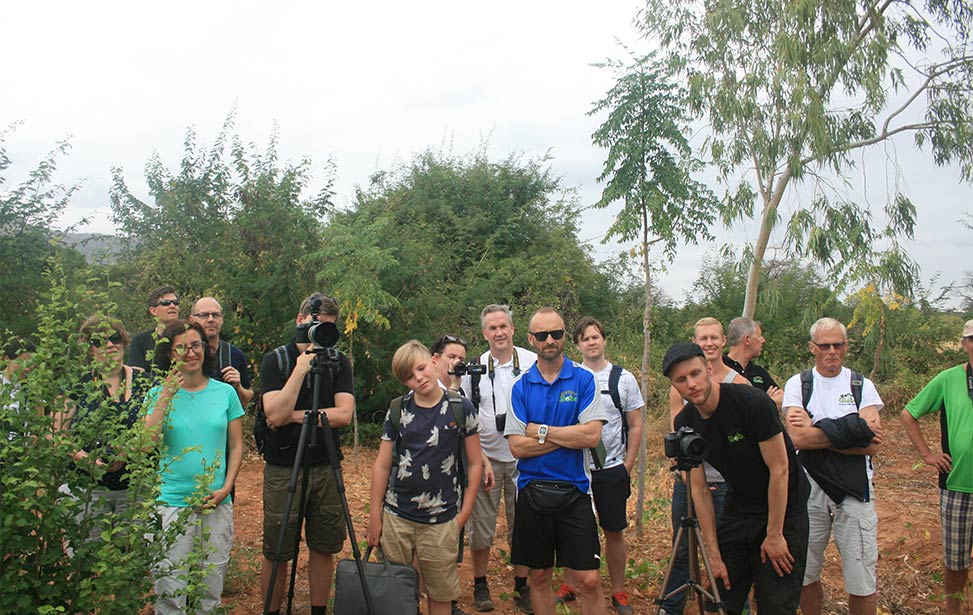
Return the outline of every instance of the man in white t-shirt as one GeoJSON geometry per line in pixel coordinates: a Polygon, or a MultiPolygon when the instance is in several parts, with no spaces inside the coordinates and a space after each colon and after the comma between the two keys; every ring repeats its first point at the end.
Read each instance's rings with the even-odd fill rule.
{"type": "Polygon", "coordinates": [[[788,431],[809,476],[812,491],[808,503],[810,529],[807,560],[800,606],[803,615],[819,615],[822,609],[823,593],[820,576],[825,548],[832,533],[842,559],[842,569],[848,594],[850,615],[875,615],[876,609],[877,517],[873,499],[871,457],[878,449],[881,442],[880,410],[884,405],[871,381],[843,366],[847,345],[847,331],[844,325],[832,318],[822,318],[811,326],[809,349],[815,360],[814,368],[790,378],[785,385],[783,403],[788,431]]]}
{"type": "MultiPolygon", "coordinates": [[[[511,547],[516,496],[516,461],[503,434],[507,413],[510,409],[511,391],[515,380],[536,362],[536,353],[514,345],[514,326],[509,305],[490,304],[483,308],[480,316],[483,335],[489,345],[489,350],[480,357],[480,362],[486,366],[487,374],[480,379],[479,390],[475,390],[469,375],[462,378],[463,389],[468,392],[479,410],[481,447],[491,466],[485,469],[486,474],[484,480],[488,481],[491,470],[495,481],[492,488],[478,491],[472,516],[468,525],[470,550],[474,577],[474,606],[479,611],[492,611],[494,606],[486,578],[491,547],[493,543],[500,501],[502,495],[507,522],[507,543],[511,547]]],[[[527,581],[528,569],[524,566],[514,566],[513,600],[517,607],[528,614],[533,613],[527,581]]]]}
{"type": "MultiPolygon", "coordinates": [[[[602,468],[591,467],[591,485],[595,507],[605,538],[605,550],[611,585],[612,605],[620,615],[634,615],[624,584],[625,580],[626,551],[623,532],[627,525],[626,502],[630,495],[630,476],[637,457],[643,431],[642,413],[645,403],[636,379],[632,373],[608,361],[605,355],[606,339],[604,327],[597,319],[586,315],[573,328],[573,339],[583,358],[583,366],[594,374],[608,419],[602,430],[602,439],[606,452],[602,468]]],[[[562,602],[575,599],[569,577],[556,594],[562,602]]]]}

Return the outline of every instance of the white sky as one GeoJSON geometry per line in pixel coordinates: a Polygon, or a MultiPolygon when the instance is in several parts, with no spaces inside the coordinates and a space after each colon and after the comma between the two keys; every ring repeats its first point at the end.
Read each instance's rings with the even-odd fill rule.
{"type": "MultiPolygon", "coordinates": [[[[145,197],[143,165],[155,149],[171,169],[180,162],[186,126],[196,126],[201,144],[211,143],[231,108],[237,108],[236,130],[245,142],[265,143],[276,122],[280,129],[280,157],[293,160],[308,155],[322,169],[330,156],[338,163],[337,205],[350,205],[355,185],[364,185],[370,175],[431,146],[464,155],[485,142],[494,160],[518,151],[531,158],[551,151],[553,168],[567,186],[578,188],[583,206],[597,201],[602,186],[596,183],[605,155],[589,138],[601,120],[584,115],[611,85],[611,73],[589,64],[625,54],[615,39],[644,51],[631,22],[640,4],[632,0],[599,2],[498,0],[490,3],[442,2],[167,2],[35,2],[8,3],[0,27],[5,54],[0,99],[0,127],[22,119],[23,123],[6,139],[14,165],[6,186],[16,183],[58,141],[70,136],[72,152],[62,160],[56,180],[65,184],[83,181],[62,224],[90,216],[93,222],[81,231],[112,233],[108,195],[112,166],[122,166],[130,187],[145,197]]],[[[969,232],[956,223],[964,211],[973,211],[973,188],[960,182],[959,168],[936,168],[928,155],[914,152],[910,136],[866,152],[848,194],[867,199],[878,213],[886,199],[886,187],[897,184],[920,209],[916,241],[909,247],[927,279],[940,271],[944,282],[959,280],[969,266],[969,232]],[[890,175],[886,154],[895,155],[903,171],[899,180],[890,175]]],[[[695,279],[702,254],[726,242],[753,241],[758,227],[756,221],[719,231],[717,243],[682,250],[660,284],[675,299],[683,298],[695,279]]],[[[596,256],[604,259],[621,248],[599,245],[611,214],[590,212],[581,236],[596,246],[596,256]]],[[[807,201],[808,189],[785,196],[784,215],[807,201]]]]}

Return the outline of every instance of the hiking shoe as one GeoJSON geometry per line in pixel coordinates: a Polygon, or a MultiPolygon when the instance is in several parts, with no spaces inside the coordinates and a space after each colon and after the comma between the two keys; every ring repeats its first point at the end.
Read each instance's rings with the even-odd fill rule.
{"type": "Polygon", "coordinates": [[[451,601],[451,615],[469,615],[459,607],[457,601],[451,601]]]}
{"type": "Polygon", "coordinates": [[[476,583],[474,586],[473,598],[474,596],[474,606],[477,611],[485,612],[494,610],[494,604],[490,595],[489,589],[487,583],[476,583]]]}
{"type": "Polygon", "coordinates": [[[531,600],[531,593],[528,585],[524,585],[522,589],[514,591],[513,602],[519,609],[528,615],[533,615],[534,611],[531,600]]]}
{"type": "Polygon", "coordinates": [[[564,604],[568,602],[572,602],[576,600],[576,595],[572,587],[566,583],[562,583],[555,595],[556,604],[564,604]]]}
{"type": "Polygon", "coordinates": [[[612,605],[616,610],[619,615],[634,615],[634,609],[630,606],[628,596],[626,592],[622,591],[617,593],[612,596],[612,605]]]}

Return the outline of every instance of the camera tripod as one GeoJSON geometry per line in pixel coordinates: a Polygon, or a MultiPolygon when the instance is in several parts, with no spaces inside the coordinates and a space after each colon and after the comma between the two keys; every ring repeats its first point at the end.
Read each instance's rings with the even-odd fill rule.
{"type": "Polygon", "coordinates": [[[306,513],[309,475],[307,462],[310,450],[318,445],[316,424],[321,420],[329,463],[333,473],[353,554],[362,588],[367,611],[371,615],[375,613],[365,574],[364,565],[355,535],[347,498],[334,435],[326,414],[319,409],[319,396],[322,378],[326,373],[332,382],[338,365],[337,353],[334,349],[313,347],[311,351],[316,354],[310,365],[313,382],[313,393],[310,410],[305,412],[300,433],[297,451],[288,487],[283,516],[277,543],[272,571],[263,610],[264,615],[269,613],[287,533],[289,515],[295,495],[298,476],[300,473],[302,487],[297,525],[293,535],[295,546],[291,567],[286,612],[290,615],[293,601],[300,537],[306,513]]]}
{"type": "Polygon", "coordinates": [[[664,615],[661,607],[665,600],[686,591],[699,601],[699,612],[704,613],[704,599],[714,603],[720,615],[726,615],[725,607],[722,601],[712,570],[700,527],[695,515],[691,484],[692,472],[694,468],[698,470],[698,465],[679,457],[674,470],[686,472],[686,486],[687,496],[686,513],[682,518],[674,540],[672,550],[658,596],[654,602],[659,606],[659,614],[664,615]],[[688,542],[689,577],[686,583],[666,593],[679,548],[684,536],[688,542]],[[702,556],[703,567],[709,581],[711,591],[707,591],[700,582],[699,573],[699,562],[697,554],[697,545],[702,556]]]}

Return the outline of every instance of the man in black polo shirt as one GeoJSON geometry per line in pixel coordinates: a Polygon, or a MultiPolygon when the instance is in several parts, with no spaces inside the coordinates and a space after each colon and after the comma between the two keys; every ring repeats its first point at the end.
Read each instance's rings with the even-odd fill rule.
{"type": "Polygon", "coordinates": [[[760,356],[765,340],[762,334],[762,328],[760,323],[746,317],[737,317],[730,322],[727,331],[727,341],[728,351],[723,356],[723,363],[742,375],[754,386],[766,392],[775,402],[780,410],[783,397],[783,391],[765,368],[753,362],[754,358],[760,356]]]}
{"type": "Polygon", "coordinates": [[[697,344],[677,343],[667,350],[661,369],[688,404],[674,419],[674,428],[691,427],[709,444],[708,460],[724,477],[728,486],[725,508],[717,529],[715,522],[712,499],[703,472],[693,470],[691,484],[695,508],[712,568],[728,613],[740,613],[753,584],[759,613],[796,614],[800,599],[808,537],[807,501],[809,486],[790,440],[783,428],[774,402],[763,392],[748,385],[712,383],[704,353],[697,344]]]}

